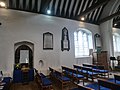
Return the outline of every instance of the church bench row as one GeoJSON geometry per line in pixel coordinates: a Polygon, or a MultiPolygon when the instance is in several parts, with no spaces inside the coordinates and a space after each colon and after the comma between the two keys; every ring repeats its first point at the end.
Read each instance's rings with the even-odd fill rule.
{"type": "MultiPolygon", "coordinates": [[[[69,75],[63,76],[65,75],[64,70],[65,69],[69,69],[70,74],[72,71],[74,76],[75,75],[76,75],[74,72],[74,70],[70,68],[62,66],[63,72],[60,72],[50,67],[49,68],[50,72],[50,76],[53,81],[58,85],[56,86],[60,85],[61,90],[65,89],[65,87],[71,88],[69,87],[72,82],[73,84],[73,80],[75,79],[72,79],[77,77],[73,76],[75,77],[71,76],[67,76],[69,75]],[[72,77],[72,78],[71,79],[71,77],[72,77]]],[[[77,85],[77,87],[72,89],[68,89],[71,90],[93,90],[93,89],[83,86],[77,85]]]]}
{"type": "Polygon", "coordinates": [[[92,82],[95,77],[106,76],[106,73],[109,79],[109,71],[104,69],[104,66],[99,65],[99,66],[87,64],[83,64],[83,66],[75,65],[72,66],[78,71],[78,72],[82,74],[86,77],[88,78],[89,76],[92,80],[92,82]]]}

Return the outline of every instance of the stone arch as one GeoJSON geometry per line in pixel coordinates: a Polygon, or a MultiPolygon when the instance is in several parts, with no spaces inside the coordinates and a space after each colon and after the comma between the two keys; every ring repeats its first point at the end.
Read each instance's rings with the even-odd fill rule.
{"type": "Polygon", "coordinates": [[[29,63],[30,68],[33,68],[33,59],[34,53],[33,55],[34,51],[34,44],[30,42],[26,41],[20,41],[22,42],[18,42],[14,44],[14,49],[15,49],[14,53],[15,51],[15,56],[14,61],[15,59],[14,63],[16,64],[21,63],[20,60],[20,51],[23,50],[27,50],[29,53],[28,57],[29,56],[28,64],[29,63]]]}

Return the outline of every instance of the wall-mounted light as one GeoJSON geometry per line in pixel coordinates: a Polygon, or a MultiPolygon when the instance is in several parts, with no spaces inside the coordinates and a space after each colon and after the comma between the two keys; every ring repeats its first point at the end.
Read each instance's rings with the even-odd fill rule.
{"type": "Polygon", "coordinates": [[[118,25],[116,24],[115,22],[114,26],[118,25]]]}
{"type": "Polygon", "coordinates": [[[7,7],[6,6],[5,2],[0,2],[0,7],[5,8],[3,7],[7,7]]]}
{"type": "Polygon", "coordinates": [[[79,18],[83,21],[86,19],[83,17],[79,18]]]}
{"type": "Polygon", "coordinates": [[[51,10],[47,10],[47,14],[51,14],[51,10]]]}

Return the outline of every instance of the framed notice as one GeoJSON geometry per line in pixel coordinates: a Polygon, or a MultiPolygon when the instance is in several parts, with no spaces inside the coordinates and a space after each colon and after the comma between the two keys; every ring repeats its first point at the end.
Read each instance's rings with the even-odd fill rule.
{"type": "Polygon", "coordinates": [[[43,50],[53,50],[53,34],[49,32],[47,32],[43,34],[43,50]]]}
{"type": "Polygon", "coordinates": [[[70,49],[70,43],[68,33],[68,31],[66,27],[65,26],[62,30],[62,36],[61,45],[61,49],[62,51],[66,50],[69,51],[70,49]]]}

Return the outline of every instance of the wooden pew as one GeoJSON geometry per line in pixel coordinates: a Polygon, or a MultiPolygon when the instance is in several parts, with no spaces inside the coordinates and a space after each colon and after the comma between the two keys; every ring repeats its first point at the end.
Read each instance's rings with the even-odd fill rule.
{"type": "Polygon", "coordinates": [[[98,79],[98,82],[99,90],[103,90],[101,88],[101,86],[112,90],[120,90],[120,85],[112,82],[110,82],[104,79],[98,79]]]}
{"type": "Polygon", "coordinates": [[[57,83],[57,87],[58,85],[61,89],[62,90],[66,87],[69,87],[71,81],[70,78],[64,76],[63,73],[62,73],[58,71],[53,69],[54,68],[49,67],[50,72],[50,76],[52,80],[53,80],[56,85],[57,83]]]}
{"type": "Polygon", "coordinates": [[[40,85],[41,90],[47,89],[48,90],[53,90],[52,82],[48,79],[50,78],[48,78],[42,73],[38,73],[38,70],[35,69],[36,74],[35,78],[36,77],[35,79],[38,84],[39,85],[40,85]]]}

